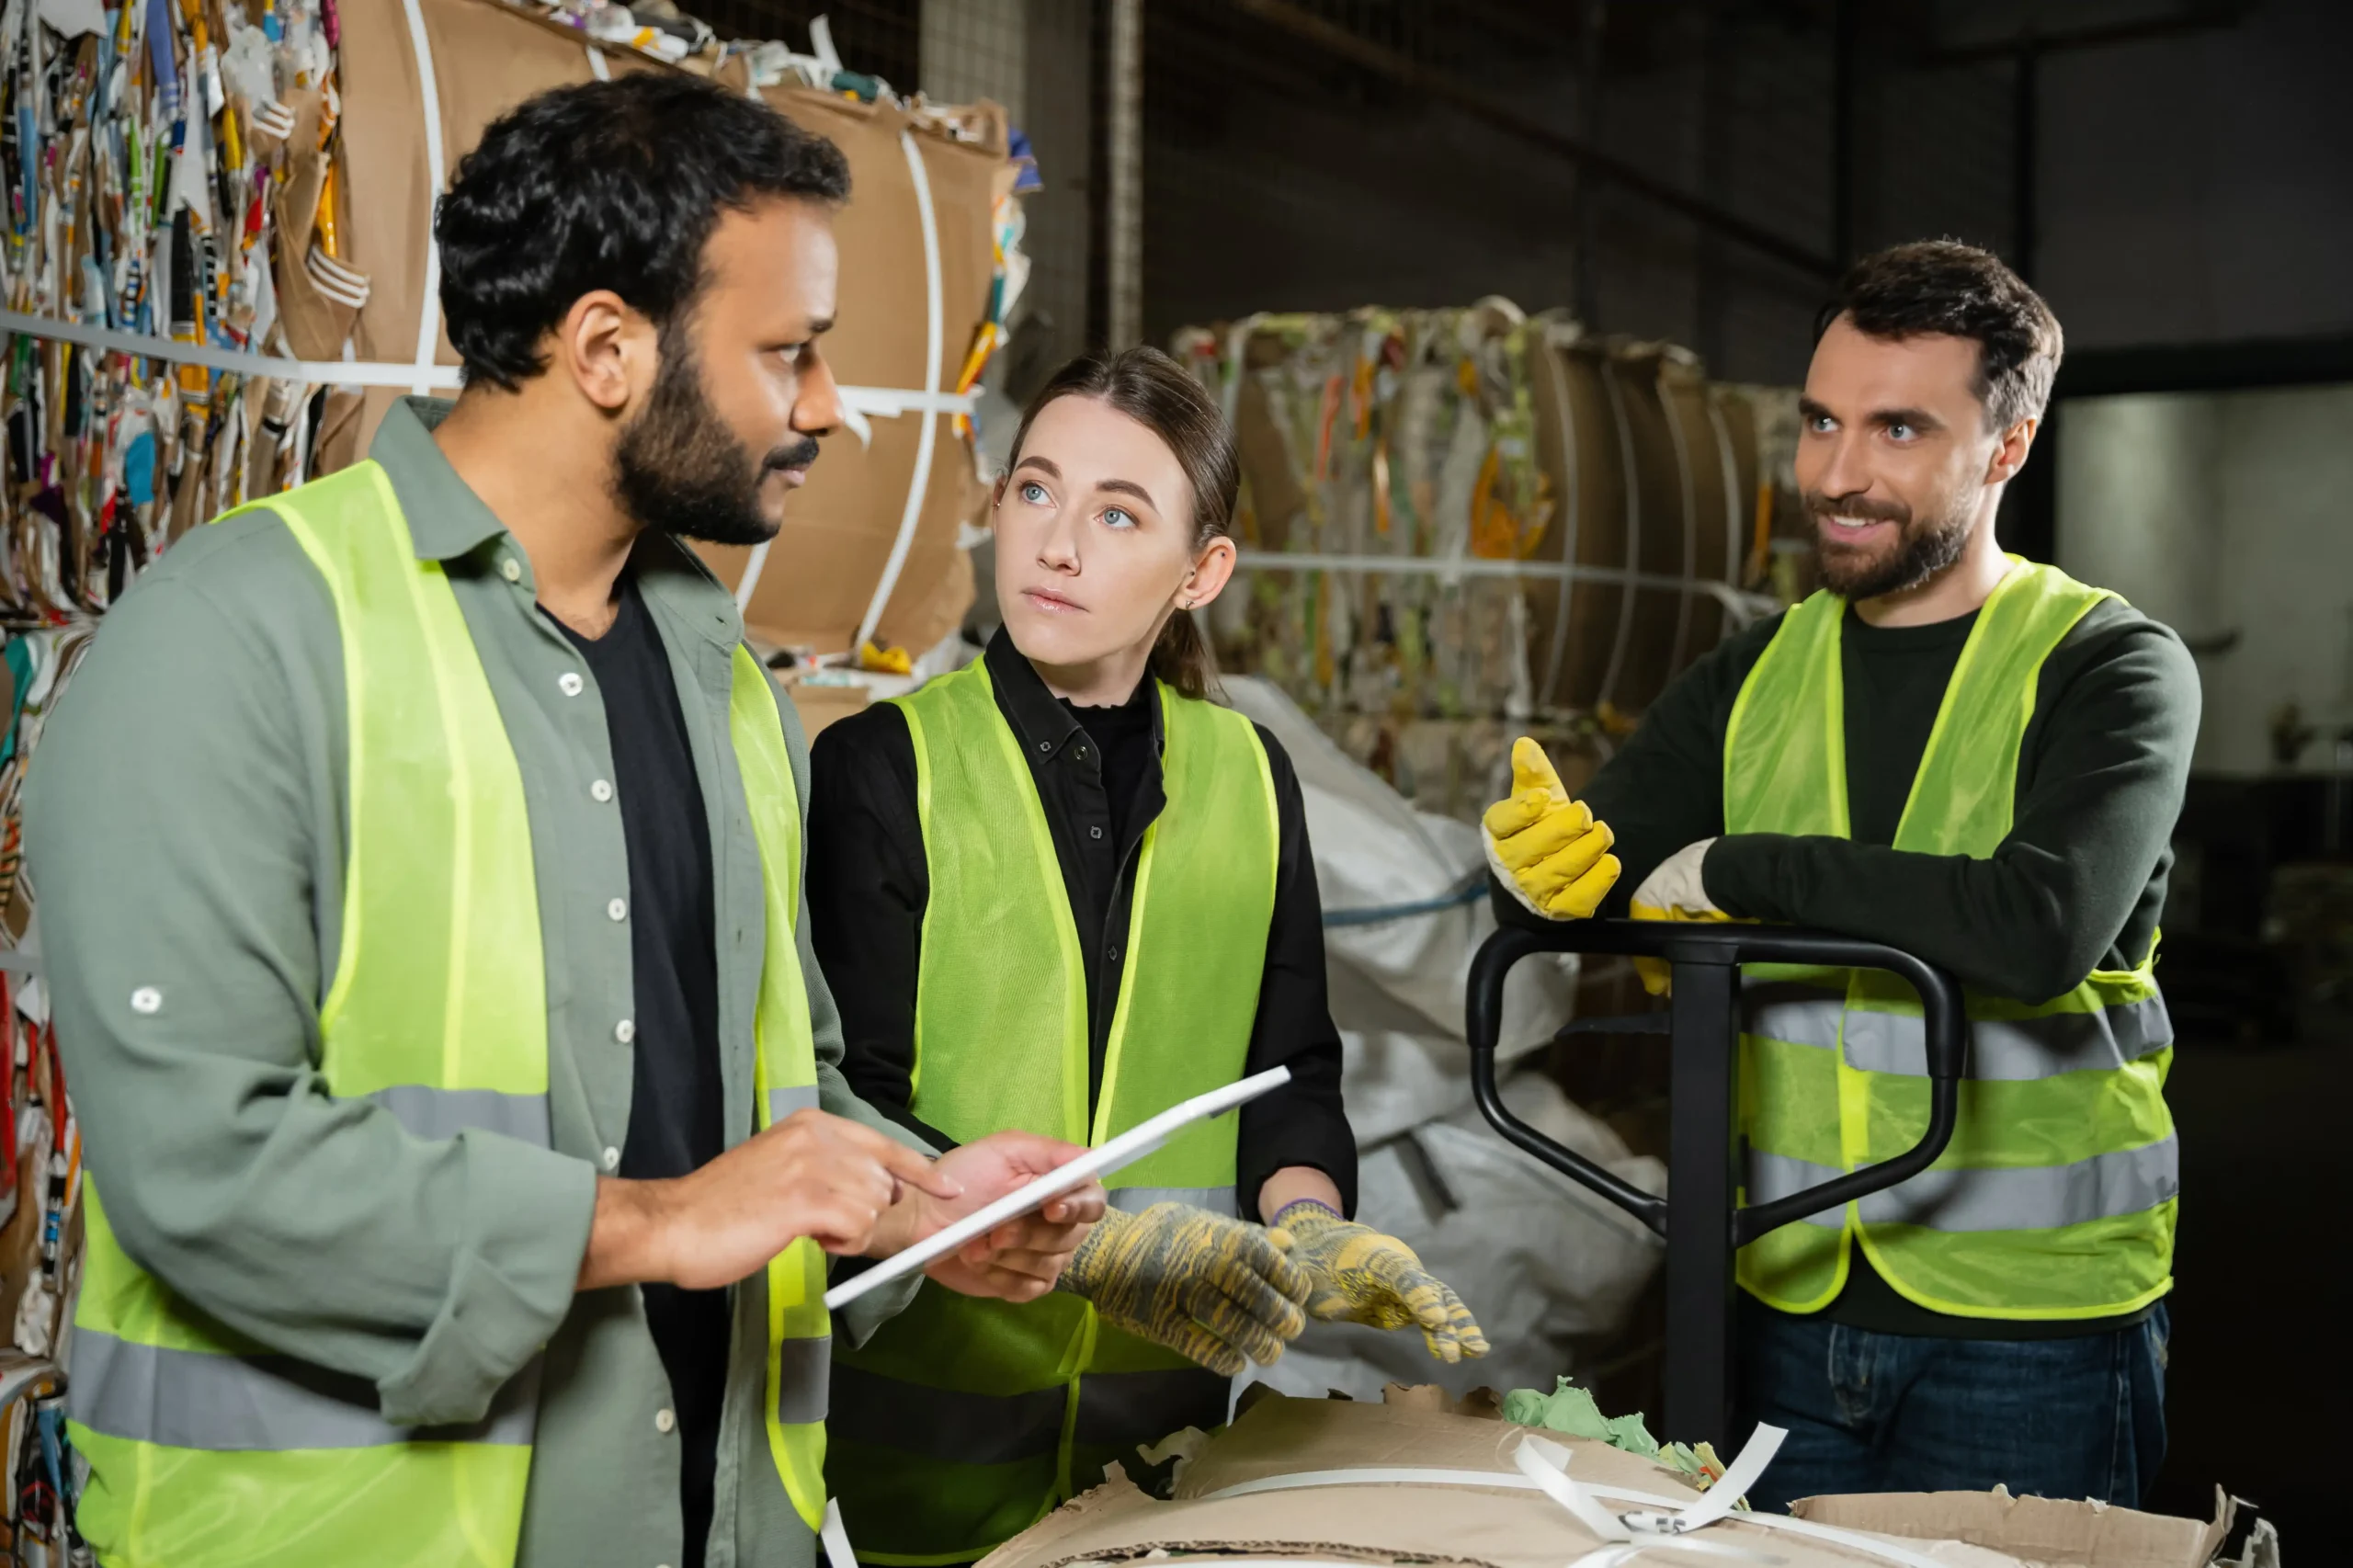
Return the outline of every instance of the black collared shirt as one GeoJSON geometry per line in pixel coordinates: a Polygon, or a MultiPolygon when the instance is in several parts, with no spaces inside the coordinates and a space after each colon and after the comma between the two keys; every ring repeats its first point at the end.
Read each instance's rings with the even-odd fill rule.
{"type": "MultiPolygon", "coordinates": [[[[865,1101],[944,1147],[952,1143],[910,1113],[915,996],[929,880],[917,814],[914,750],[903,716],[894,705],[881,704],[827,728],[813,747],[807,887],[813,943],[844,1018],[848,1081],[865,1101]]],[[[999,708],[1028,758],[1056,850],[1089,972],[1090,1107],[1099,1090],[1106,1042],[1122,973],[1137,846],[1164,807],[1161,720],[1149,681],[1122,710],[1074,710],[1055,698],[1002,631],[984,654],[999,708]],[[1108,784],[1132,778],[1132,793],[1116,802],[1108,784]]],[[[1353,1211],[1357,1153],[1341,1099],[1341,1045],[1327,1007],[1321,911],[1300,787],[1286,753],[1259,727],[1277,797],[1279,841],[1277,889],[1246,1071],[1290,1065],[1292,1083],[1241,1110],[1236,1183],[1244,1217],[1256,1219],[1256,1193],[1269,1175],[1289,1165],[1314,1166],[1331,1176],[1353,1211]]]]}

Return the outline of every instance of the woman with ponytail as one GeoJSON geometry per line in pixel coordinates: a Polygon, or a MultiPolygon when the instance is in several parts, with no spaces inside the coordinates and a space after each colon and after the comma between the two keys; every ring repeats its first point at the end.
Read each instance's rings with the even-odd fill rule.
{"type": "Polygon", "coordinates": [[[1097,1145],[1176,1101],[1280,1064],[1292,1081],[1233,1116],[1197,1127],[1109,1180],[1113,1205],[1051,1294],[1028,1304],[970,1301],[928,1289],[857,1350],[835,1346],[827,1475],[862,1562],[934,1565],[974,1561],[1121,1461],[1142,1475],[1138,1446],[1225,1420],[1231,1378],[1276,1358],[1310,1316],[1419,1330],[1447,1361],[1487,1348],[1463,1304],[1400,1242],[1351,1221],[1357,1160],[1340,1095],[1340,1045],[1326,1006],[1320,907],[1298,779],[1274,737],[1219,703],[1213,662],[1194,617],[1229,585],[1238,467],[1231,435],[1214,402],[1166,355],[1134,349],[1066,365],[1029,404],[993,502],[1000,630],[980,662],[829,728],[814,745],[807,884],[816,950],[843,1013],[847,1076],[861,1096],[941,1149],[1011,1127],[1097,1145]]]}

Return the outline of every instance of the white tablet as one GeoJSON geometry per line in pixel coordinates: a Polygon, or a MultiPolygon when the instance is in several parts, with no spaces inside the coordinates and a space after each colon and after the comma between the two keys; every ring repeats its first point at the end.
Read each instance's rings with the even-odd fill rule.
{"type": "Polygon", "coordinates": [[[834,1312],[869,1291],[925,1267],[991,1230],[1095,1177],[1111,1174],[1159,1149],[1182,1128],[1237,1108],[1290,1081],[1289,1068],[1279,1066],[1180,1103],[890,1257],[825,1293],[824,1306],[834,1312]]]}

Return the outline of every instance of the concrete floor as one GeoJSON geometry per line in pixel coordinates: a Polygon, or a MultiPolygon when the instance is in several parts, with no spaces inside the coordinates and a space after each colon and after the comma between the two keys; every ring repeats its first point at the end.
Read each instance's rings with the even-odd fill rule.
{"type": "Polygon", "coordinates": [[[2167,1090],[2182,1141],[2183,1184],[2168,1391],[2169,1453],[2148,1506],[2160,1511],[2210,1517],[2214,1484],[2257,1503],[2280,1528],[2287,1562],[2331,1562],[2322,1508],[2344,1501],[2345,1333],[2353,1321],[2344,1219],[2353,1195],[2353,1018],[2312,1019],[2299,1046],[2247,1049],[2183,1043],[2167,1090]]]}

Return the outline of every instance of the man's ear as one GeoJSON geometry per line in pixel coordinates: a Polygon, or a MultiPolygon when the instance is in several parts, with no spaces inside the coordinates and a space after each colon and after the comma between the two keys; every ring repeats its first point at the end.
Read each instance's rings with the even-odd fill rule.
{"type": "Polygon", "coordinates": [[[2013,478],[2025,465],[2040,422],[2040,417],[2031,416],[2016,421],[2001,437],[1995,449],[1986,475],[1986,483],[2003,483],[2013,478]]]}
{"type": "Polygon", "coordinates": [[[608,289],[587,292],[576,300],[551,335],[551,369],[567,375],[590,404],[607,414],[618,414],[631,405],[638,394],[650,388],[658,369],[658,335],[652,323],[608,289]]]}

